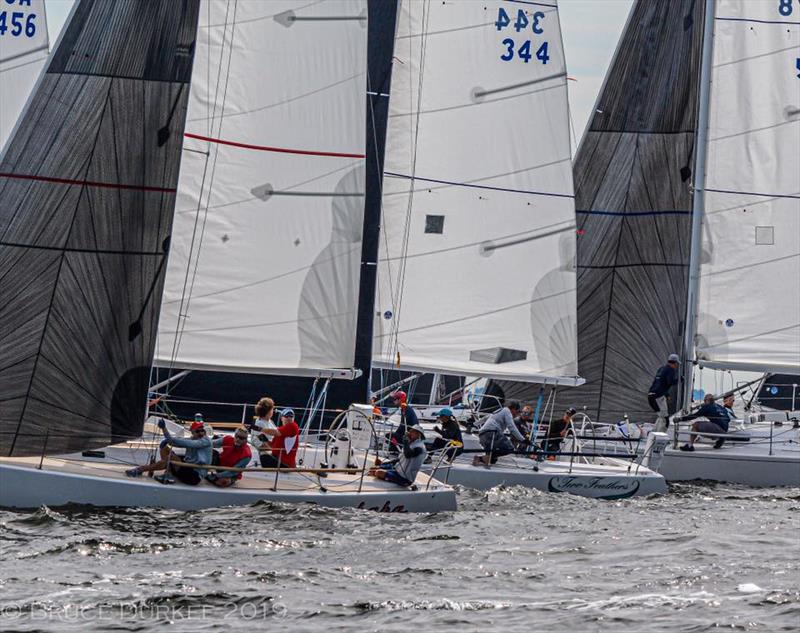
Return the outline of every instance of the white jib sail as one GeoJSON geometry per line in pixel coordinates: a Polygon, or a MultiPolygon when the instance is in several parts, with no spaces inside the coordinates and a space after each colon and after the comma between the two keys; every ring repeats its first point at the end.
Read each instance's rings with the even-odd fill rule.
{"type": "Polygon", "coordinates": [[[0,152],[9,137],[40,73],[48,56],[49,44],[44,0],[1,0],[0,5],[0,152]]]}
{"type": "Polygon", "coordinates": [[[697,355],[707,366],[736,369],[800,371],[800,0],[718,0],[716,10],[703,235],[703,250],[700,273],[697,355]]]}
{"type": "Polygon", "coordinates": [[[158,365],[269,373],[312,373],[321,369],[351,368],[354,356],[363,216],[366,120],[367,0],[289,1],[209,0],[202,6],[170,259],[163,300],[156,357],[158,365]]]}
{"type": "Polygon", "coordinates": [[[384,178],[379,286],[376,298],[375,362],[390,365],[464,375],[503,377],[532,381],[561,378],[574,385],[576,373],[575,218],[571,164],[566,70],[556,1],[539,2],[403,2],[400,9],[392,80],[384,178]]]}

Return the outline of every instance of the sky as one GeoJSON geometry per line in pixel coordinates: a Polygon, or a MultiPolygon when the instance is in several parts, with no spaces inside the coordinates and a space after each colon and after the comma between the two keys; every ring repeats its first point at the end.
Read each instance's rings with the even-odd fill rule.
{"type": "MultiPolygon", "coordinates": [[[[592,111],[606,71],[625,23],[633,0],[558,0],[569,77],[576,81],[569,81],[569,94],[575,145],[582,134],[592,111]]],[[[46,0],[48,23],[51,45],[55,42],[73,4],[73,0],[46,0]]],[[[267,3],[271,0],[260,0],[267,3]]]]}

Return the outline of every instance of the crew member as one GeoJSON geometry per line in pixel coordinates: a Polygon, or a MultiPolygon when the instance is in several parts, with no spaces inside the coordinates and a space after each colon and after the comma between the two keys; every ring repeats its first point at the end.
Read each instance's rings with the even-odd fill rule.
{"type": "Polygon", "coordinates": [[[657,372],[648,393],[648,401],[651,407],[657,414],[654,431],[659,432],[665,432],[669,424],[669,411],[668,404],[669,392],[672,387],[678,384],[678,370],[680,359],[677,354],[670,354],[666,365],[662,366],[657,372]]]}
{"type": "MultiPolygon", "coordinates": [[[[698,436],[696,433],[703,433],[724,434],[728,432],[730,417],[725,408],[715,402],[715,398],[713,394],[706,394],[704,398],[704,402],[695,413],[676,418],[676,421],[689,421],[699,417],[705,417],[707,420],[698,420],[692,426],[692,433],[687,444],[680,447],[681,451],[694,451],[694,444],[698,436]]],[[[725,441],[725,437],[718,437],[715,442],[714,448],[721,448],[725,441]]]]}
{"type": "Polygon", "coordinates": [[[295,412],[287,407],[280,412],[280,426],[274,429],[266,428],[262,429],[263,433],[272,437],[271,448],[271,454],[264,453],[260,455],[262,468],[277,468],[281,467],[296,468],[296,455],[299,444],[299,427],[295,420],[295,412]]]}
{"type": "Polygon", "coordinates": [[[520,413],[520,405],[518,401],[510,401],[507,406],[488,416],[486,421],[479,430],[479,441],[486,454],[482,455],[476,455],[473,460],[473,465],[482,465],[486,466],[496,463],[499,457],[513,453],[515,449],[505,434],[507,430],[515,440],[525,442],[526,438],[518,431],[513,419],[520,413]]]}
{"type": "Polygon", "coordinates": [[[425,435],[421,426],[416,425],[408,429],[402,445],[402,451],[398,459],[383,464],[379,458],[375,458],[375,466],[369,470],[369,474],[379,479],[388,481],[403,486],[409,486],[413,484],[427,456],[427,452],[424,443],[425,435]]]}
{"type": "Polygon", "coordinates": [[[437,422],[442,426],[435,426],[433,430],[441,436],[433,440],[432,447],[433,450],[441,450],[447,448],[445,457],[448,461],[452,461],[463,452],[463,440],[460,426],[453,413],[452,408],[446,407],[436,412],[437,422]]]}
{"type": "MultiPolygon", "coordinates": [[[[206,430],[203,421],[193,421],[190,427],[191,438],[185,438],[175,437],[170,434],[163,419],[158,419],[158,426],[161,430],[164,437],[160,445],[160,459],[152,464],[139,466],[125,471],[125,474],[131,477],[139,477],[142,473],[165,469],[169,463],[169,472],[182,482],[188,485],[198,485],[206,473],[206,469],[174,464],[177,459],[187,464],[208,465],[212,462],[212,440],[206,436],[206,430]],[[172,451],[170,447],[186,448],[183,456],[177,454],[172,451]]],[[[167,472],[154,478],[162,483],[175,483],[167,472]]]]}
{"type": "MultiPolygon", "coordinates": [[[[226,435],[213,441],[213,447],[223,447],[219,455],[218,465],[235,469],[246,468],[252,458],[251,450],[248,444],[249,435],[246,426],[238,427],[233,435],[226,435]]],[[[217,471],[208,473],[206,479],[215,485],[221,487],[227,487],[232,485],[242,478],[242,471],[217,471]]]]}

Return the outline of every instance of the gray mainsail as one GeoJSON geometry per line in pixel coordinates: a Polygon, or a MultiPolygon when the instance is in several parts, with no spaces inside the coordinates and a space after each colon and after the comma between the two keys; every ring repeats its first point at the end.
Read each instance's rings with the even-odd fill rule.
{"type": "Polygon", "coordinates": [[[3,455],[51,454],[100,446],[141,434],[174,205],[200,0],[80,0],[0,163],[0,450],[3,455]]]}
{"type": "MultiPolygon", "coordinates": [[[[587,382],[581,388],[561,390],[558,401],[584,409],[595,421],[614,422],[626,414],[635,419],[652,416],[645,397],[656,368],[664,364],[669,353],[680,351],[687,297],[687,273],[692,202],[691,171],[693,166],[703,25],[703,2],[699,0],[639,0],[635,3],[574,163],[578,227],[577,238],[578,369],[587,382]]],[[[536,392],[521,384],[497,382],[506,397],[530,397],[536,392]]]]}

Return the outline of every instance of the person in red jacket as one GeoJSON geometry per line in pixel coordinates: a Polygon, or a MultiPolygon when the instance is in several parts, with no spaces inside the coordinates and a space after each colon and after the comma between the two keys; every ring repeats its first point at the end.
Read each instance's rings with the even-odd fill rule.
{"type": "MultiPolygon", "coordinates": [[[[234,435],[226,435],[213,441],[213,446],[217,447],[221,446],[222,450],[219,455],[218,465],[231,468],[246,468],[252,458],[252,453],[247,441],[249,436],[246,427],[242,426],[236,429],[234,435]]],[[[243,477],[240,471],[218,471],[209,473],[205,478],[210,482],[219,487],[227,487],[232,485],[243,477]]]]}
{"type": "Polygon", "coordinates": [[[263,453],[260,457],[262,468],[276,468],[281,467],[296,468],[296,455],[299,443],[299,427],[295,420],[295,414],[292,409],[288,408],[282,410],[280,414],[280,425],[277,429],[263,428],[261,432],[274,438],[271,443],[272,449],[272,455],[263,453]]]}

